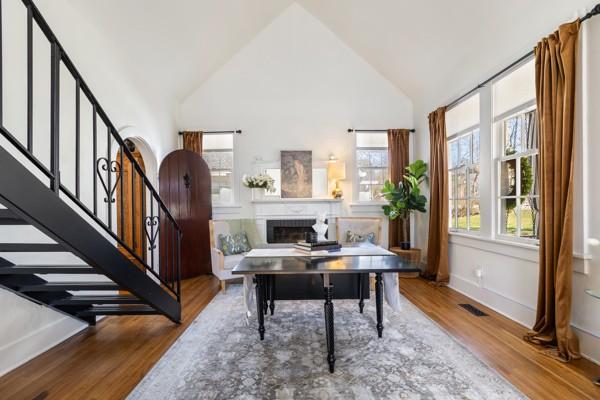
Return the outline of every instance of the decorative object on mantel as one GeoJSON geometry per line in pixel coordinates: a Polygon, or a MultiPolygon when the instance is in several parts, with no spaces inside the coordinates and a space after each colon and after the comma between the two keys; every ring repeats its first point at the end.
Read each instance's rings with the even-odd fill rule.
{"type": "MultiPolygon", "coordinates": [[[[420,189],[421,184],[428,181],[427,173],[428,165],[422,160],[417,160],[406,168],[407,173],[403,176],[403,180],[396,186],[394,182],[386,181],[382,190],[382,196],[388,201],[387,205],[382,206],[384,213],[391,220],[398,218],[408,219],[412,211],[426,212],[426,208],[427,198],[421,194],[420,189]]],[[[404,242],[399,245],[404,250],[410,249],[410,242],[404,242]]]]}
{"type": "Polygon", "coordinates": [[[312,151],[281,151],[281,198],[312,198],[312,151]]]}
{"type": "Polygon", "coordinates": [[[324,213],[320,213],[317,217],[316,222],[312,227],[318,235],[317,239],[319,242],[327,240],[325,236],[325,233],[326,235],[328,229],[328,225],[326,223],[327,219],[326,218],[326,214],[324,213]]]}
{"type": "Polygon", "coordinates": [[[333,198],[337,199],[341,199],[343,195],[342,191],[339,187],[339,180],[346,180],[346,175],[345,162],[339,160],[334,156],[330,156],[328,163],[327,170],[328,180],[333,182],[335,186],[331,194],[333,198]]]}
{"type": "Polygon", "coordinates": [[[257,200],[262,198],[265,190],[269,192],[275,192],[274,179],[270,176],[266,174],[258,174],[251,176],[247,175],[243,175],[242,180],[243,185],[251,189],[252,189],[252,200],[257,200]]]}

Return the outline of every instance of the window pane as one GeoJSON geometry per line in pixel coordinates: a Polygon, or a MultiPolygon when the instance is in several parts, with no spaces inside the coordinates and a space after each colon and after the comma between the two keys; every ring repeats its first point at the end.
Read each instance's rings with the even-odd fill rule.
{"type": "Polygon", "coordinates": [[[480,137],[479,130],[475,130],[473,133],[472,138],[472,162],[477,165],[480,161],[480,137]]]}
{"type": "Polygon", "coordinates": [[[467,201],[465,200],[457,200],[456,203],[457,210],[456,211],[458,219],[457,224],[457,228],[466,230],[467,228],[467,201]]]}
{"type": "Polygon", "coordinates": [[[450,200],[449,209],[449,227],[453,229],[457,229],[456,218],[456,208],[454,207],[455,203],[455,201],[454,200],[450,200]]]}
{"type": "Polygon", "coordinates": [[[360,169],[360,167],[358,171],[359,179],[359,201],[368,201],[372,200],[370,170],[366,169],[360,169]]]}
{"type": "Polygon", "coordinates": [[[203,157],[207,164],[210,170],[221,170],[226,169],[230,170],[233,169],[233,152],[229,151],[211,151],[203,153],[203,157]]]}
{"type": "Polygon", "coordinates": [[[516,207],[516,198],[510,198],[508,199],[501,199],[500,204],[501,208],[500,213],[501,224],[500,225],[500,233],[508,235],[516,236],[517,230],[516,207]]]}
{"type": "Polygon", "coordinates": [[[537,239],[539,234],[539,198],[530,197],[525,199],[525,197],[521,199],[521,237],[537,239]]]}
{"type": "Polygon", "coordinates": [[[469,169],[469,198],[479,198],[479,165],[475,165],[471,167],[469,169]]]}
{"type": "Polygon", "coordinates": [[[212,198],[213,202],[222,203],[228,203],[232,201],[232,192],[231,188],[232,184],[232,175],[231,171],[211,171],[211,188],[212,198]]]}
{"type": "Polygon", "coordinates": [[[504,155],[511,155],[517,153],[524,152],[528,150],[537,149],[538,144],[537,131],[534,127],[536,120],[535,111],[531,111],[510,118],[503,121],[503,129],[504,151],[504,155]]]}
{"type": "Polygon", "coordinates": [[[458,150],[458,142],[456,139],[455,141],[451,141],[449,144],[450,150],[450,168],[455,168],[458,164],[459,157],[458,150]]]}
{"type": "Polygon", "coordinates": [[[367,167],[370,165],[369,156],[369,151],[365,150],[357,150],[357,166],[360,167],[367,167]]]}
{"type": "Polygon", "coordinates": [[[459,165],[467,165],[471,163],[471,135],[460,137],[459,142],[459,165]]]}
{"type": "Polygon", "coordinates": [[[383,151],[377,150],[373,150],[375,151],[369,151],[369,156],[370,166],[375,167],[383,167],[387,166],[387,157],[384,156],[387,154],[387,150],[383,151]]]}
{"type": "Polygon", "coordinates": [[[372,147],[387,148],[388,146],[387,137],[387,133],[356,133],[356,147],[372,147]]]}
{"type": "Polygon", "coordinates": [[[472,231],[479,231],[480,229],[480,209],[479,200],[471,200],[470,205],[470,228],[468,228],[472,231]]]}
{"type": "Polygon", "coordinates": [[[501,162],[500,169],[500,196],[516,196],[516,160],[510,160],[501,162]]]}
{"type": "Polygon", "coordinates": [[[538,155],[527,157],[523,157],[520,159],[521,177],[521,186],[520,195],[538,195],[538,190],[537,186],[538,182],[538,155]]]}
{"type": "Polygon", "coordinates": [[[467,191],[466,172],[466,168],[461,168],[457,170],[456,169],[457,179],[457,190],[456,197],[459,198],[463,199],[467,197],[467,191]]]}
{"type": "Polygon", "coordinates": [[[455,198],[455,191],[457,176],[456,171],[452,170],[453,171],[449,171],[449,199],[451,199],[455,198]]]}

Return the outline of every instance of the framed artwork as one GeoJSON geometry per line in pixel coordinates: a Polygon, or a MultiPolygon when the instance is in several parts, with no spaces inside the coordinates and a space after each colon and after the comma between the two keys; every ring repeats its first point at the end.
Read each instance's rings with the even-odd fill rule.
{"type": "Polygon", "coordinates": [[[312,198],[312,151],[281,151],[281,198],[312,198]]]}

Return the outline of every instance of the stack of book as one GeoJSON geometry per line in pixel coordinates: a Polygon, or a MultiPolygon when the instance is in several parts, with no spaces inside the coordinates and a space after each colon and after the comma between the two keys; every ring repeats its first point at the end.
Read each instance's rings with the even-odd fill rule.
{"type": "Polygon", "coordinates": [[[340,251],[341,245],[336,241],[320,241],[322,242],[311,243],[303,242],[299,242],[294,245],[295,249],[305,254],[311,254],[315,252],[323,252],[321,251],[331,252],[340,251]]]}

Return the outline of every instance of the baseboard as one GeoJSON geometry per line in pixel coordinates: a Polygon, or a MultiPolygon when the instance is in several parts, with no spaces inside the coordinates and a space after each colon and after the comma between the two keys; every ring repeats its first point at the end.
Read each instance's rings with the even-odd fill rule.
{"type": "Polygon", "coordinates": [[[17,340],[0,347],[0,377],[27,362],[69,338],[87,327],[87,325],[73,318],[64,316],[54,322],[36,330],[17,340]]]}
{"type": "MultiPolygon", "coordinates": [[[[449,285],[449,287],[506,317],[520,324],[526,328],[531,327],[535,319],[535,310],[500,294],[480,286],[476,283],[463,278],[452,273],[449,285]]],[[[572,327],[580,340],[580,346],[583,357],[595,363],[600,365],[600,338],[592,333],[575,326],[572,327]]]]}

